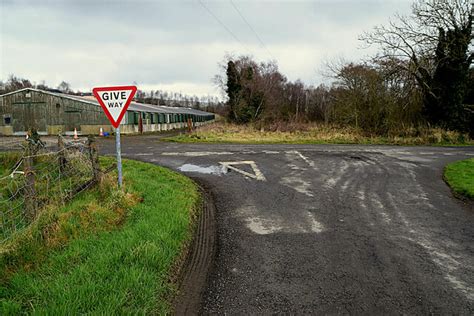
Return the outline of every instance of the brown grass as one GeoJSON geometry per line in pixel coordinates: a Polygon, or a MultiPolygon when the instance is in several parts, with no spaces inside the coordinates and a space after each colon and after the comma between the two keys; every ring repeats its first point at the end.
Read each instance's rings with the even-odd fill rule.
{"type": "Polygon", "coordinates": [[[333,125],[310,123],[291,123],[280,122],[262,127],[255,125],[240,125],[225,123],[216,123],[201,127],[194,132],[190,134],[170,138],[166,140],[181,142],[200,142],[217,143],[221,142],[236,143],[312,143],[316,144],[321,143],[344,144],[384,144],[407,145],[474,145],[474,141],[467,136],[458,132],[432,128],[406,128],[400,131],[392,132],[387,135],[383,136],[366,133],[362,130],[351,127],[346,127],[333,125]]]}

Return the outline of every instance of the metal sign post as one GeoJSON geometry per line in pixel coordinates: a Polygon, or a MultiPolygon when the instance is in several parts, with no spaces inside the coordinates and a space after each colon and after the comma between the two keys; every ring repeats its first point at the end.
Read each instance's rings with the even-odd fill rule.
{"type": "Polygon", "coordinates": [[[115,131],[116,145],[116,157],[117,161],[118,179],[118,184],[119,188],[121,188],[123,184],[122,175],[122,169],[121,152],[120,133],[120,127],[117,127],[115,131]]]}
{"type": "Polygon", "coordinates": [[[120,189],[123,184],[123,179],[121,155],[120,132],[120,124],[137,90],[137,86],[117,86],[115,87],[98,87],[93,89],[93,93],[104,111],[106,115],[115,129],[116,141],[116,154],[118,174],[118,185],[120,189]]]}

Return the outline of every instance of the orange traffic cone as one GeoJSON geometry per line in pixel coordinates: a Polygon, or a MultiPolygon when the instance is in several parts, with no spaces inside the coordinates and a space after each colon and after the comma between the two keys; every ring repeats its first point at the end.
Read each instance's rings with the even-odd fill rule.
{"type": "Polygon", "coordinates": [[[100,131],[99,136],[104,136],[103,129],[104,128],[100,127],[100,131]]]}
{"type": "Polygon", "coordinates": [[[77,139],[78,139],[78,135],[76,127],[74,130],[74,137],[72,138],[77,139]]]}

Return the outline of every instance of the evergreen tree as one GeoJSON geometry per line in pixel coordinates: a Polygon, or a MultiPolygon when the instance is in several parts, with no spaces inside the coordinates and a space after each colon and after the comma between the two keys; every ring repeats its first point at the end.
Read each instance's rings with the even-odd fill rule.
{"type": "Polygon", "coordinates": [[[455,130],[468,131],[470,124],[474,124],[466,113],[464,102],[468,92],[469,76],[469,71],[473,56],[469,54],[469,47],[472,37],[472,14],[467,23],[460,28],[446,29],[440,28],[435,62],[436,66],[431,82],[430,87],[431,93],[426,93],[424,98],[425,114],[428,120],[436,125],[455,130]]]}
{"type": "Polygon", "coordinates": [[[241,87],[240,78],[238,71],[234,62],[230,60],[227,65],[227,69],[226,74],[227,75],[226,92],[229,99],[228,101],[230,109],[229,117],[228,117],[231,121],[235,121],[237,119],[236,114],[236,110],[239,104],[241,87]]]}

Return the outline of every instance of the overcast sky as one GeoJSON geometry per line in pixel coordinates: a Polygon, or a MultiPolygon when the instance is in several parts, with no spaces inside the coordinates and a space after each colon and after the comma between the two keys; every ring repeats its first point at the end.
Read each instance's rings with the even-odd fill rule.
{"type": "Polygon", "coordinates": [[[0,0],[1,5],[0,30],[0,79],[5,80],[11,73],[38,83],[44,79],[49,86],[56,86],[63,80],[69,82],[74,90],[89,90],[94,86],[136,83],[142,90],[157,89],[200,95],[219,95],[218,91],[212,82],[212,77],[220,71],[218,65],[226,53],[251,55],[258,61],[276,59],[281,71],[290,80],[300,79],[309,84],[318,84],[327,80],[322,75],[325,63],[342,58],[355,61],[372,54],[373,50],[361,49],[361,44],[357,39],[360,34],[378,24],[385,24],[395,13],[408,14],[412,0],[402,0],[246,1],[230,0],[214,1],[205,0],[181,1],[148,1],[50,0],[20,1],[0,0]],[[263,46],[232,4],[237,8],[263,42],[263,46]]]}

